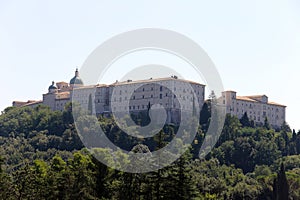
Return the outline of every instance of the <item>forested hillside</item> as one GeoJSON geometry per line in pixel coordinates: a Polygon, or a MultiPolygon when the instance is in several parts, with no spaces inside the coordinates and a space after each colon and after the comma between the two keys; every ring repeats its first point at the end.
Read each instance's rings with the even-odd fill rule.
{"type": "MultiPolygon", "coordinates": [[[[147,199],[280,199],[300,199],[300,133],[290,129],[286,123],[276,131],[270,127],[267,121],[260,127],[256,127],[245,116],[240,120],[235,117],[227,116],[221,137],[212,151],[205,159],[199,160],[198,155],[209,121],[209,113],[206,108],[202,110],[199,129],[195,141],[187,152],[171,165],[158,171],[142,174],[134,174],[122,172],[109,168],[95,159],[83,146],[74,126],[70,103],[63,112],[57,111],[53,112],[48,107],[42,106],[34,108],[14,108],[10,107],[4,110],[0,117],[0,199],[120,199],[124,200],[147,199]]],[[[137,146],[148,147],[151,151],[157,149],[166,144],[172,139],[178,127],[169,125],[152,140],[144,141],[138,140],[128,137],[120,130],[112,119],[99,117],[100,122],[110,140],[126,149],[133,149],[137,146]]],[[[97,149],[104,154],[110,149],[97,149]]],[[[126,157],[121,153],[115,156],[120,156],[126,161],[126,157]]]]}

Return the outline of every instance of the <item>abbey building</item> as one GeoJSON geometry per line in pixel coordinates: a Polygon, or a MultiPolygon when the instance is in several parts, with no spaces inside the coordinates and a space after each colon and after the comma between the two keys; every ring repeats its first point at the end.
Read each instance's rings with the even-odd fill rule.
{"type": "Polygon", "coordinates": [[[285,121],[285,110],[286,106],[273,102],[269,101],[267,96],[265,95],[240,96],[237,96],[235,91],[224,91],[222,94],[222,102],[226,107],[226,111],[227,113],[238,117],[240,119],[246,112],[249,119],[254,121],[257,124],[263,124],[266,117],[268,121],[273,127],[280,127],[285,121]]]}
{"type": "MultiPolygon", "coordinates": [[[[41,104],[47,105],[53,110],[63,110],[66,104],[73,100],[79,103],[84,109],[88,109],[90,102],[93,107],[93,114],[101,114],[110,113],[115,111],[122,112],[134,112],[147,111],[152,105],[157,104],[163,106],[166,110],[168,114],[168,122],[175,122],[179,120],[180,110],[192,110],[197,106],[198,110],[201,109],[205,99],[205,85],[187,80],[180,79],[174,75],[170,77],[135,81],[129,80],[121,82],[117,81],[111,85],[101,84],[85,86],[83,81],[80,77],[77,68],[74,77],[68,82],[53,82],[48,88],[47,93],[43,94],[43,101],[28,101],[24,102],[18,101],[13,101],[13,106],[19,107],[24,106],[34,107],[41,104]]],[[[236,96],[236,92],[232,91],[223,91],[221,105],[226,107],[226,113],[236,116],[240,119],[246,112],[250,120],[252,120],[257,124],[263,123],[266,117],[273,127],[280,127],[285,121],[285,110],[286,106],[269,101],[267,95],[241,96],[236,96]]]]}

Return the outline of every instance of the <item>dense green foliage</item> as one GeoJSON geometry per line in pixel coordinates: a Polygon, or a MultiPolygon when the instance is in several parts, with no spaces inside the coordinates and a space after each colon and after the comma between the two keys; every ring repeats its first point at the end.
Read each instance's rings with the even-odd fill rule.
{"type": "MultiPolygon", "coordinates": [[[[126,173],[112,169],[99,162],[84,148],[76,131],[71,112],[72,108],[69,103],[63,112],[53,112],[49,108],[42,106],[35,108],[6,108],[0,116],[0,199],[126,199],[248,199],[300,199],[300,134],[293,131],[285,124],[278,130],[272,130],[267,121],[261,127],[257,127],[250,121],[246,115],[240,120],[235,117],[227,116],[222,134],[217,144],[204,161],[196,158],[209,123],[210,113],[207,104],[200,114],[205,117],[199,121],[203,127],[199,127],[195,142],[191,146],[190,151],[185,152],[178,160],[171,165],[156,171],[143,174],[126,173]]],[[[112,119],[100,117],[99,120],[107,136],[115,143],[134,152],[141,145],[147,149],[153,150],[161,148],[171,140],[176,133],[177,126],[167,126],[151,140],[139,140],[128,137],[117,126],[112,119]]],[[[110,149],[97,149],[97,152],[105,156],[110,149]]],[[[119,156],[126,162],[126,156],[120,152],[119,156]]]]}

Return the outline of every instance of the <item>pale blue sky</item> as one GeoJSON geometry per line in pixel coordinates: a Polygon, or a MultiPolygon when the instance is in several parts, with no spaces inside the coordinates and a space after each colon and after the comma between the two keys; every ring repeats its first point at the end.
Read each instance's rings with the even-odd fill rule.
{"type": "Polygon", "coordinates": [[[52,81],[68,81],[73,76],[75,67],[81,66],[92,50],[109,38],[117,34],[134,29],[148,27],[169,29],[184,34],[201,45],[214,62],[222,78],[225,89],[237,90],[238,95],[266,94],[270,100],[287,105],[287,121],[294,129],[300,129],[300,123],[298,119],[300,112],[300,94],[298,90],[300,71],[300,2],[296,0],[259,0],[243,1],[239,0],[217,1],[183,1],[179,0],[149,1],[140,0],[120,1],[8,1],[0,0],[0,46],[1,86],[0,111],[10,105],[13,100],[41,99],[52,81]]]}

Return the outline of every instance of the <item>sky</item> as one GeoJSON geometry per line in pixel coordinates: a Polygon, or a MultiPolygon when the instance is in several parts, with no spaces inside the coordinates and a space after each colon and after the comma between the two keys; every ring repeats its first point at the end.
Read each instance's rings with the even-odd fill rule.
{"type": "MultiPolygon", "coordinates": [[[[287,106],[286,119],[291,128],[300,129],[300,122],[298,118],[300,111],[300,93],[298,88],[300,71],[300,2],[296,0],[259,0],[243,1],[239,0],[217,1],[192,0],[188,1],[172,0],[164,0],[96,1],[37,1],[32,0],[22,1],[8,1],[0,0],[0,85],[1,91],[0,110],[11,105],[12,101],[17,100],[42,99],[42,94],[47,92],[48,87],[52,81],[69,81],[74,75],[75,68],[80,67],[95,48],[113,36],[128,31],[141,28],[157,28],[166,29],[178,32],[188,37],[199,44],[207,53],[219,71],[225,89],[237,91],[237,95],[266,94],[270,100],[287,106]]],[[[118,64],[123,67],[121,71],[125,72],[128,66],[147,64],[151,59],[154,64],[181,65],[181,69],[186,69],[186,66],[170,56],[151,52],[142,56],[131,54],[131,59],[125,58],[118,64]]],[[[112,82],[122,76],[121,72],[107,72],[104,82],[112,82]]],[[[193,79],[193,70],[183,70],[188,78],[193,79]]]]}

